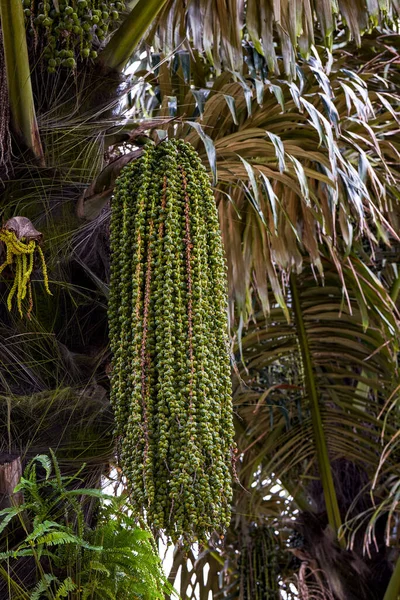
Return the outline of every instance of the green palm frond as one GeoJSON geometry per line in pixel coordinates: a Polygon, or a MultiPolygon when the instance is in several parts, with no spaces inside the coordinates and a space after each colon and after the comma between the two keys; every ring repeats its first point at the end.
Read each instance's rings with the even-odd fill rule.
{"type": "Polygon", "coordinates": [[[399,596],[400,590],[400,557],[397,561],[393,574],[388,587],[384,596],[384,600],[395,600],[399,596]]]}
{"type": "MultiPolygon", "coordinates": [[[[245,368],[237,379],[234,402],[246,432],[239,446],[244,450],[250,445],[243,467],[249,474],[262,467],[262,477],[267,478],[272,473],[284,483],[288,481],[292,488],[307,492],[308,474],[313,475],[316,460],[320,460],[312,425],[313,410],[309,396],[310,374],[302,363],[301,336],[306,337],[310,355],[310,361],[330,464],[343,458],[361,466],[372,477],[380,462],[381,438],[389,440],[397,428],[393,423],[384,427],[381,411],[393,385],[393,375],[396,371],[397,346],[395,337],[387,336],[380,314],[383,302],[377,293],[369,306],[370,320],[368,328],[364,328],[354,286],[350,281],[348,287],[354,290],[346,303],[343,297],[341,280],[331,263],[324,264],[325,275],[324,285],[318,284],[311,270],[307,269],[297,277],[297,311],[301,311],[304,327],[303,334],[294,315],[288,323],[281,308],[273,308],[267,323],[261,312],[239,342],[245,368]]],[[[397,469],[394,457],[390,469],[397,469]]],[[[289,309],[291,314],[293,300],[289,300],[289,309]]],[[[387,469],[391,460],[388,456],[387,469]]]]}

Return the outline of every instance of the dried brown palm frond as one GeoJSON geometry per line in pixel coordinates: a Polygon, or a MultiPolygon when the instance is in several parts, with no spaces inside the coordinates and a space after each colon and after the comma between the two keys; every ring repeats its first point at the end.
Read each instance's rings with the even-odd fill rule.
{"type": "Polygon", "coordinates": [[[159,105],[151,113],[161,119],[171,114],[189,119],[190,123],[160,125],[156,134],[184,137],[192,143],[210,165],[216,185],[217,198],[228,261],[231,299],[246,322],[251,313],[254,295],[258,296],[265,311],[269,310],[268,284],[272,287],[277,302],[284,307],[287,278],[290,272],[300,272],[305,258],[310,257],[317,272],[323,277],[321,246],[330,254],[344,283],[342,264],[352,250],[361,251],[363,261],[369,264],[380,244],[391,244],[398,236],[398,193],[400,148],[395,133],[398,129],[400,101],[399,89],[394,83],[388,84],[376,73],[349,71],[341,58],[332,65],[325,65],[315,56],[298,68],[298,83],[269,78],[250,65],[246,77],[225,73],[212,80],[206,67],[200,75],[184,52],[169,67],[164,63],[154,71],[154,81],[138,85],[136,99],[145,104],[154,89],[159,105]],[[197,80],[198,89],[192,90],[188,84],[197,80]]]}
{"type": "Polygon", "coordinates": [[[268,0],[256,1],[230,0],[214,3],[209,0],[193,0],[186,2],[179,0],[168,0],[152,28],[151,40],[155,39],[155,44],[165,52],[171,52],[187,38],[199,52],[204,52],[217,69],[224,67],[235,70],[242,70],[242,48],[243,38],[250,39],[259,53],[264,56],[271,70],[278,70],[276,41],[283,58],[286,73],[294,73],[297,51],[306,56],[316,39],[322,39],[328,47],[332,45],[335,30],[341,25],[345,24],[345,28],[359,46],[362,34],[386,23],[391,23],[398,18],[399,6],[396,1],[383,3],[345,0],[339,3],[302,0],[295,3],[284,1],[272,2],[268,0]]]}
{"type": "Polygon", "coordinates": [[[318,568],[311,563],[302,562],[299,572],[295,579],[297,588],[299,593],[299,598],[302,600],[334,600],[332,593],[326,586],[325,582],[321,578],[322,574],[318,568]]]}

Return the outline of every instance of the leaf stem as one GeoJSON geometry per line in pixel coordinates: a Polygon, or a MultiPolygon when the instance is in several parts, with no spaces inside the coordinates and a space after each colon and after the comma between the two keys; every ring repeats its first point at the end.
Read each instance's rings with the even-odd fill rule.
{"type": "MultiPolygon", "coordinates": [[[[300,348],[305,374],[305,386],[310,404],[312,425],[319,469],[326,506],[328,521],[337,537],[341,527],[341,520],[338,502],[334,485],[331,467],[328,452],[327,444],[323,426],[320,408],[318,391],[313,369],[312,358],[307,335],[306,327],[304,322],[300,297],[298,289],[298,283],[296,275],[292,274],[290,278],[290,284],[294,314],[298,330],[298,336],[300,348]]],[[[346,543],[341,538],[340,542],[342,546],[346,543]]]]}
{"type": "Polygon", "coordinates": [[[390,292],[390,296],[394,303],[396,303],[400,290],[400,273],[399,273],[396,278],[393,284],[392,288],[390,292]]]}
{"type": "Polygon", "coordinates": [[[122,71],[142,38],[151,24],[165,4],[167,0],[139,0],[115,33],[99,56],[99,62],[105,69],[110,70],[122,71]]]}
{"type": "Polygon", "coordinates": [[[12,120],[15,132],[32,152],[41,165],[44,165],[44,156],[37,123],[31,81],[29,60],[26,39],[23,5],[19,0],[0,0],[0,11],[7,79],[8,90],[12,120]]]}
{"type": "Polygon", "coordinates": [[[383,600],[397,600],[400,596],[400,556],[399,556],[394,570],[391,577],[390,581],[385,594],[383,600]]]}

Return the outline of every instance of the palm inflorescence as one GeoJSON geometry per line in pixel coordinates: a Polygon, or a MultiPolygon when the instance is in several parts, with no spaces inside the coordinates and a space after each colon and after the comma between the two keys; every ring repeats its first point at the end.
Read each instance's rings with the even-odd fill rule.
{"type": "Polygon", "coordinates": [[[215,203],[206,172],[193,148],[183,141],[173,140],[147,146],[142,157],[125,168],[117,181],[112,210],[111,235],[111,273],[109,315],[111,348],[113,355],[112,382],[112,398],[124,472],[129,482],[135,507],[138,513],[144,511],[155,529],[163,529],[175,540],[180,537],[205,539],[207,534],[229,524],[231,492],[231,461],[233,454],[233,432],[227,322],[226,268],[215,203]]]}
{"type": "Polygon", "coordinates": [[[33,307],[31,280],[34,264],[34,256],[36,251],[40,255],[44,280],[44,286],[47,293],[51,295],[48,283],[47,267],[45,261],[43,252],[37,240],[33,239],[19,239],[15,233],[11,230],[3,227],[0,231],[0,241],[4,243],[6,250],[6,259],[0,266],[0,273],[8,266],[15,265],[15,269],[14,280],[9,292],[7,299],[7,307],[10,312],[12,308],[12,302],[15,295],[17,300],[17,306],[20,316],[23,317],[23,301],[28,297],[28,305],[27,316],[29,317],[33,307]]]}

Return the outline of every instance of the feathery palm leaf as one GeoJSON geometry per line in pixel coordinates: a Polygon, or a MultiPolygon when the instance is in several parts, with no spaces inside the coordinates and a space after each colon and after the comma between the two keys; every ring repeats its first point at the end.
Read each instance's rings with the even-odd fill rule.
{"type": "Polygon", "coordinates": [[[204,52],[219,71],[223,66],[228,69],[241,70],[243,62],[242,57],[242,47],[243,39],[249,39],[260,54],[264,55],[270,69],[278,71],[278,62],[275,42],[278,41],[286,72],[294,74],[297,51],[306,56],[317,37],[322,39],[329,48],[332,44],[335,30],[343,24],[359,46],[362,34],[386,23],[391,23],[398,18],[400,8],[397,2],[359,2],[344,1],[340,3],[303,0],[295,4],[281,0],[277,2],[250,0],[246,3],[241,0],[227,0],[223,2],[213,3],[208,0],[195,0],[185,3],[180,0],[170,0],[165,6],[154,24],[152,33],[159,48],[168,53],[176,49],[186,38],[190,40],[197,51],[204,52]]]}
{"type": "Polygon", "coordinates": [[[288,272],[301,270],[305,256],[309,256],[322,277],[323,270],[320,241],[335,263],[344,285],[341,260],[354,261],[349,257],[352,250],[374,252],[379,243],[397,239],[398,209],[398,164],[400,148],[392,134],[398,127],[400,96],[397,86],[387,88],[375,73],[349,71],[339,60],[329,72],[329,65],[324,67],[318,57],[313,57],[298,70],[299,83],[267,78],[250,65],[247,77],[226,73],[211,81],[206,71],[198,90],[190,90],[189,83],[199,78],[182,52],[179,61],[172,63],[169,71],[165,63],[155,71],[155,88],[149,81],[138,87],[135,98],[143,104],[153,88],[160,106],[152,109],[152,115],[165,118],[169,113],[183,119],[176,125],[160,125],[156,133],[184,137],[192,143],[210,165],[218,182],[216,188],[221,224],[228,260],[231,297],[246,321],[252,312],[252,292],[256,291],[266,313],[269,308],[268,283],[272,286],[276,301],[284,307],[284,282],[288,272]]]}
{"type": "MultiPolygon", "coordinates": [[[[380,416],[381,410],[393,386],[393,375],[396,371],[397,349],[396,338],[389,335],[382,321],[384,303],[378,293],[370,297],[370,319],[368,328],[363,328],[363,318],[357,300],[358,291],[351,282],[348,286],[352,291],[348,304],[344,301],[340,279],[332,264],[324,264],[325,284],[319,285],[308,267],[296,280],[298,302],[304,324],[323,427],[331,464],[344,458],[358,464],[372,476],[380,462],[380,438],[389,440],[397,428],[392,423],[385,428],[380,416]]],[[[261,312],[240,341],[240,350],[246,370],[241,371],[235,387],[234,402],[246,432],[239,446],[249,454],[244,469],[254,472],[257,467],[262,466],[261,478],[266,478],[272,473],[297,491],[308,493],[309,476],[315,474],[316,448],[312,424],[313,410],[308,393],[307,371],[303,369],[301,331],[294,315],[288,323],[281,308],[273,308],[267,323],[261,312]]],[[[395,457],[390,464],[391,472],[397,469],[395,457]]],[[[293,311],[293,294],[288,307],[293,311]]]]}

